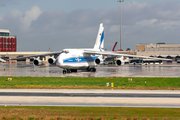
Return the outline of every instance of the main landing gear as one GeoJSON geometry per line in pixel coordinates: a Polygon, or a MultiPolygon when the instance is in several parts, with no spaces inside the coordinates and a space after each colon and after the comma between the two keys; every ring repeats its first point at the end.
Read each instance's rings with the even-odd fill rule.
{"type": "Polygon", "coordinates": [[[88,68],[87,71],[94,72],[96,72],[96,68],[88,68]]]}
{"type": "MultiPolygon", "coordinates": [[[[77,69],[64,69],[63,72],[63,74],[74,72],[77,72],[77,69]]],[[[87,71],[92,72],[96,72],[96,68],[88,68],[87,71]]]]}
{"type": "Polygon", "coordinates": [[[64,69],[63,72],[63,74],[74,72],[77,72],[77,69],[64,69]]]}

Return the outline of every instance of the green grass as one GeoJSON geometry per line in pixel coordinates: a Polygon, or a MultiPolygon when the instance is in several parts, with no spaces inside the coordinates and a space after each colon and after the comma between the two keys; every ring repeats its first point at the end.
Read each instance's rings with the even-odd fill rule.
{"type": "Polygon", "coordinates": [[[18,120],[21,119],[25,120],[26,119],[36,119],[38,120],[43,119],[54,120],[67,119],[71,120],[76,119],[88,119],[86,120],[95,119],[99,119],[103,120],[104,119],[111,120],[115,119],[128,120],[179,120],[180,118],[180,109],[166,108],[129,108],[109,107],[22,107],[24,106],[16,107],[2,107],[1,105],[0,110],[0,119],[11,119],[13,118],[18,120]]]}
{"type": "Polygon", "coordinates": [[[180,87],[180,78],[132,78],[132,81],[129,81],[128,78],[124,77],[118,78],[114,77],[100,78],[95,78],[89,77],[91,78],[72,77],[12,77],[12,81],[8,81],[8,77],[0,77],[0,88],[39,88],[58,89],[68,88],[79,89],[111,89],[110,87],[108,88],[106,87],[106,83],[114,83],[114,89],[178,89],[179,91],[180,87]],[[145,82],[146,80],[146,84],[145,82]]]}

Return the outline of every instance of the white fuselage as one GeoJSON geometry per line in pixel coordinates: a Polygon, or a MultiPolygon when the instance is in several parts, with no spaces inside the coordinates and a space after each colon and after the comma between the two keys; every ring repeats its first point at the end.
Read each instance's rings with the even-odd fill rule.
{"type": "Polygon", "coordinates": [[[81,69],[94,68],[96,65],[96,63],[94,62],[96,58],[100,57],[99,56],[95,56],[87,54],[84,53],[84,50],[94,50],[92,49],[65,49],[62,51],[67,51],[62,53],[61,53],[56,60],[56,65],[64,69],[81,69]]]}

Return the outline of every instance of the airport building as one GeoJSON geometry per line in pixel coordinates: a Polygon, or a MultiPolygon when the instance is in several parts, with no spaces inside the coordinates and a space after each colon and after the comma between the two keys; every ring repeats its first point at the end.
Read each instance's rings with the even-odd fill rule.
{"type": "Polygon", "coordinates": [[[156,43],[154,44],[140,44],[136,45],[136,47],[137,55],[150,56],[155,56],[161,58],[174,58],[172,59],[176,60],[180,58],[180,44],[170,44],[160,43],[156,43]]]}
{"type": "Polygon", "coordinates": [[[16,36],[10,36],[10,31],[8,30],[0,29],[0,52],[16,52],[17,50],[17,40],[16,36]]]}

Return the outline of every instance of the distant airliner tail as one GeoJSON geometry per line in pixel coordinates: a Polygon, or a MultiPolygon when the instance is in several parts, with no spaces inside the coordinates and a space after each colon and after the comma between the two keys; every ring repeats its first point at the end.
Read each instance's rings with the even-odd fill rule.
{"type": "Polygon", "coordinates": [[[96,40],[94,47],[95,50],[103,51],[104,47],[104,30],[103,23],[101,23],[99,29],[96,40]]]}
{"type": "Polygon", "coordinates": [[[117,41],[114,45],[114,46],[112,50],[113,52],[117,44],[117,41]]]}

